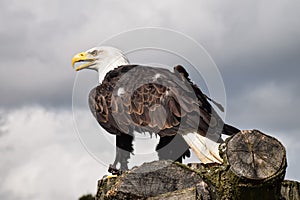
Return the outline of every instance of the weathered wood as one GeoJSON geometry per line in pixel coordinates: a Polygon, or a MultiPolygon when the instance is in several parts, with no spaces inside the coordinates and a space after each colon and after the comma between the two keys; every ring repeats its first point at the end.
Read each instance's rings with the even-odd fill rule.
{"type": "Polygon", "coordinates": [[[242,131],[232,137],[227,139],[225,144],[220,146],[221,154],[224,160],[223,167],[225,167],[227,171],[222,173],[219,186],[218,188],[223,199],[243,199],[247,200],[258,199],[272,200],[281,199],[280,191],[281,189],[281,183],[284,179],[286,167],[287,166],[285,148],[279,141],[272,137],[268,136],[257,130],[248,130],[246,131],[242,131]]]}
{"type": "Polygon", "coordinates": [[[238,134],[228,140],[226,153],[228,164],[231,166],[231,170],[238,176],[243,177],[247,179],[260,180],[268,178],[273,176],[281,169],[286,165],[286,161],[285,156],[286,156],[285,149],[279,141],[272,137],[266,135],[257,130],[251,131],[242,131],[238,134]]]}
{"type": "Polygon", "coordinates": [[[155,197],[150,197],[146,199],[148,200],[182,200],[193,200],[197,198],[196,187],[191,187],[193,188],[182,189],[184,190],[178,190],[159,195],[155,197]]]}
{"type": "Polygon", "coordinates": [[[224,161],[223,165],[215,163],[205,165],[200,163],[189,164],[188,166],[170,161],[155,161],[151,163],[146,163],[127,172],[116,178],[106,179],[99,180],[98,191],[95,200],[110,199],[146,199],[150,200],[161,199],[209,199],[214,200],[227,199],[237,199],[250,200],[255,199],[274,200],[278,199],[295,200],[300,199],[299,182],[283,181],[286,167],[286,157],[284,147],[274,138],[266,135],[256,130],[252,131],[243,131],[230,138],[228,138],[224,144],[220,145],[220,154],[224,161]]]}
{"type": "Polygon", "coordinates": [[[300,200],[300,183],[295,181],[290,181],[286,180],[282,182],[281,193],[282,197],[286,200],[300,200]]]}
{"type": "MultiPolygon", "coordinates": [[[[230,168],[218,164],[204,165],[200,163],[193,163],[186,166],[181,164],[175,163],[180,168],[174,167],[178,169],[184,170],[186,174],[194,176],[199,176],[202,181],[196,183],[192,187],[188,187],[183,189],[173,190],[177,187],[170,187],[168,184],[177,185],[177,181],[182,183],[181,178],[178,178],[176,171],[171,170],[172,174],[170,178],[175,180],[172,183],[168,182],[169,179],[164,179],[164,183],[160,183],[160,187],[164,188],[164,184],[168,188],[173,188],[169,192],[150,197],[143,197],[139,195],[136,195],[136,190],[143,186],[143,191],[148,188],[149,191],[157,189],[150,187],[154,183],[148,180],[154,180],[148,177],[154,176],[157,180],[157,173],[148,174],[147,183],[142,185],[137,188],[130,180],[125,178],[130,172],[116,178],[106,179],[108,178],[101,179],[98,183],[98,191],[96,196],[96,200],[109,199],[139,199],[154,200],[158,199],[162,200],[187,199],[194,200],[201,199],[205,200],[234,199],[271,199],[270,194],[277,197],[273,199],[280,199],[281,197],[285,200],[300,200],[300,183],[293,181],[286,181],[280,182],[279,180],[277,184],[281,185],[281,193],[269,193],[274,191],[266,189],[263,184],[259,184],[255,187],[252,187],[252,194],[248,192],[246,187],[245,193],[241,195],[235,189],[241,192],[243,190],[240,190],[241,185],[235,185],[235,183],[227,183],[221,184],[221,180],[226,180],[226,175],[233,175],[229,173],[230,168]],[[217,184],[219,188],[213,185],[209,180],[219,180],[217,184]],[[128,184],[126,188],[126,192],[122,189],[124,184],[128,184]],[[233,191],[232,193],[225,191],[233,191]],[[269,198],[265,196],[269,194],[269,198]],[[199,173],[195,173],[196,170],[199,173]]],[[[160,165],[161,160],[146,164],[148,165],[148,167],[160,165]]],[[[143,173],[139,174],[136,174],[136,178],[144,179],[143,173]]],[[[156,193],[160,193],[161,189],[156,193]]]]}
{"type": "Polygon", "coordinates": [[[206,165],[200,164],[189,165],[194,169],[198,171],[204,178],[204,180],[211,182],[216,187],[217,199],[239,199],[248,200],[257,199],[272,200],[281,199],[280,191],[281,189],[281,183],[284,179],[286,166],[286,157],[284,147],[274,138],[266,135],[256,130],[251,131],[242,131],[227,139],[224,144],[220,145],[220,154],[224,161],[223,165],[213,164],[206,165]]]}
{"type": "Polygon", "coordinates": [[[98,191],[96,197],[97,200],[108,199],[146,199],[152,197],[152,199],[158,199],[156,197],[160,195],[160,199],[169,199],[178,195],[189,197],[189,199],[197,199],[197,195],[203,199],[210,199],[211,194],[209,188],[215,188],[211,185],[205,183],[199,175],[184,165],[177,164],[170,161],[157,161],[149,163],[145,163],[139,167],[133,169],[116,178],[99,180],[98,191]],[[194,190],[194,198],[190,198],[193,192],[194,190]]]}

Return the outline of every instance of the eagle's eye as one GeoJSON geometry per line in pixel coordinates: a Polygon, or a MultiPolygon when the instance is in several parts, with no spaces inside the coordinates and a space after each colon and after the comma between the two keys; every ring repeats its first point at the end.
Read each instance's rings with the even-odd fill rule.
{"type": "Polygon", "coordinates": [[[90,53],[92,56],[97,56],[98,54],[98,52],[99,51],[95,50],[90,53]]]}

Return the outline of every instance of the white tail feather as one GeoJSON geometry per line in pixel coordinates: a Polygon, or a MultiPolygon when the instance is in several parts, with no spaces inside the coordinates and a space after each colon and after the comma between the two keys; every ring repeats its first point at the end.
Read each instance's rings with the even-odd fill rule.
{"type": "Polygon", "coordinates": [[[223,161],[221,157],[219,156],[219,152],[218,148],[220,144],[220,143],[215,142],[195,132],[193,133],[184,134],[182,135],[184,139],[200,160],[203,163],[220,163],[220,165],[223,161]]]}

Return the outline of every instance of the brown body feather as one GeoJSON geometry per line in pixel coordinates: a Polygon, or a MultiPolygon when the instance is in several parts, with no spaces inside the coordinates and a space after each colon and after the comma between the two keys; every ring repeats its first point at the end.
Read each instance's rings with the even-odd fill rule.
{"type": "Polygon", "coordinates": [[[225,124],[223,129],[224,123],[210,104],[207,98],[196,85],[191,82],[186,71],[181,65],[174,68],[174,72],[164,69],[135,65],[123,65],[107,73],[102,83],[91,91],[89,97],[89,105],[93,114],[101,126],[110,133],[118,135],[123,133],[129,134],[134,131],[156,133],[162,137],[193,132],[197,132],[203,136],[208,136],[216,141],[220,139],[221,133],[232,135],[240,130],[225,124]]]}

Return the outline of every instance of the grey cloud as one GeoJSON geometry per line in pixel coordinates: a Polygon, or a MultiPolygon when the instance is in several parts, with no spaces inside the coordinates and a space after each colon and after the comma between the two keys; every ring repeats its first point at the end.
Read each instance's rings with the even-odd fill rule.
{"type": "Polygon", "coordinates": [[[6,119],[3,113],[1,111],[0,114],[0,137],[7,133],[7,130],[5,126],[6,122],[6,119]]]}
{"type": "Polygon", "coordinates": [[[296,93],[293,87],[286,86],[282,86],[275,83],[270,83],[265,85],[255,86],[251,88],[246,89],[242,94],[231,99],[229,109],[232,109],[229,113],[230,118],[237,122],[242,126],[241,128],[260,128],[283,132],[289,132],[293,131],[298,128],[298,116],[300,111],[299,106],[299,101],[300,97],[298,93],[296,93]]]}
{"type": "MultiPolygon", "coordinates": [[[[104,166],[94,161],[82,147],[74,133],[72,119],[72,112],[61,109],[57,111],[49,110],[39,107],[32,107],[9,111],[6,115],[8,119],[5,124],[9,132],[0,139],[0,153],[1,157],[0,162],[1,176],[2,180],[0,184],[0,196],[10,200],[17,199],[75,199],[87,191],[92,192],[97,180],[100,171],[105,171],[104,166]],[[8,151],[1,147],[10,146],[13,148],[8,151]]],[[[87,119],[80,122],[86,124],[87,119]]]]}
{"type": "Polygon", "coordinates": [[[143,4],[136,2],[134,9],[130,4],[118,2],[102,1],[95,1],[82,7],[81,2],[33,1],[33,3],[16,3],[8,7],[2,7],[1,18],[8,25],[0,30],[1,42],[0,55],[2,62],[0,71],[2,76],[0,88],[3,93],[0,105],[13,107],[17,105],[23,105],[35,103],[55,106],[60,104],[65,105],[68,101],[73,83],[74,73],[70,67],[70,60],[73,54],[96,45],[102,40],[113,34],[138,26],[164,26],[176,29],[190,35],[195,38],[206,47],[219,66],[230,96],[240,93],[248,85],[259,84],[270,79],[288,81],[297,80],[299,58],[295,52],[299,52],[299,40],[296,36],[300,29],[297,25],[297,10],[298,2],[288,3],[273,3],[271,9],[259,1],[243,4],[235,2],[230,2],[222,4],[193,1],[192,7],[182,3],[172,3],[170,8],[170,4],[166,2],[143,4]]]}
{"type": "Polygon", "coordinates": [[[0,88],[2,97],[0,101],[2,107],[10,107],[34,104],[43,104],[55,106],[61,104],[65,105],[71,94],[74,74],[70,64],[73,46],[77,45],[73,43],[67,38],[71,38],[74,31],[78,29],[78,23],[83,29],[85,23],[86,15],[79,10],[80,4],[68,4],[69,9],[77,10],[76,14],[63,16],[64,12],[67,11],[66,3],[61,3],[57,1],[51,4],[43,1],[44,5],[39,1],[34,1],[32,8],[28,2],[26,4],[18,3],[15,4],[11,3],[9,7],[5,6],[1,8],[1,20],[5,22],[6,26],[2,26],[0,30],[1,40],[0,54],[1,62],[0,75],[1,73],[1,84],[0,88]],[[50,12],[46,12],[48,8],[50,12]]]}

